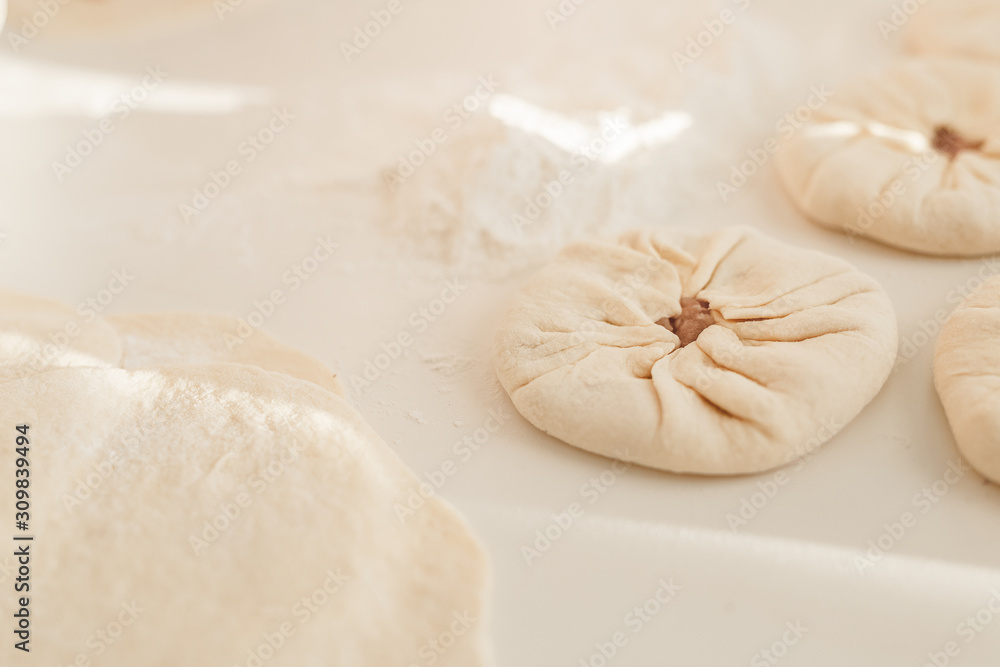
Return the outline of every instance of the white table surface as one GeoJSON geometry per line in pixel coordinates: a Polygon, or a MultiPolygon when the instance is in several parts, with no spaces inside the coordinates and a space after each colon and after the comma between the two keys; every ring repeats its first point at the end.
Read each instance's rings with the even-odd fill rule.
{"type": "Polygon", "coordinates": [[[691,72],[678,74],[671,56],[705,20],[736,4],[587,0],[567,22],[551,30],[544,13],[558,2],[407,0],[389,28],[349,64],[337,45],[384,2],[285,1],[243,8],[215,21],[149,34],[82,39],[40,35],[16,55],[0,42],[0,286],[78,303],[100,291],[118,268],[136,276],[107,312],[174,310],[223,312],[245,317],[291,266],[311,252],[318,236],[330,236],[341,248],[264,325],[267,332],[314,355],[342,374],[354,404],[416,473],[427,474],[453,459],[458,469],[439,492],[464,513],[491,553],[495,571],[494,643],[501,666],[601,665],[598,646],[622,631],[627,641],[607,665],[772,665],[760,652],[781,641],[789,622],[808,629],[780,660],[782,665],[922,665],[953,640],[960,653],[945,664],[993,665],[1000,650],[1000,618],[972,633],[958,625],[1000,594],[1000,490],[968,471],[934,503],[914,500],[959,458],[931,381],[932,343],[920,346],[860,417],[800,467],[786,468],[787,482],[737,531],[726,520],[774,474],[727,479],[694,478],[631,468],[600,494],[581,490],[611,464],[544,436],[516,414],[492,375],[487,352],[497,317],[530,271],[486,280],[470,265],[443,266],[387,234],[379,171],[433,126],[434,117],[483,74],[508,78],[505,92],[569,113],[585,105],[686,109],[695,121],[689,135],[666,147],[685,168],[658,190],[662,212],[634,224],[672,224],[713,229],[730,222],[755,225],[786,241],[842,255],[883,283],[897,308],[902,339],[909,341],[978,271],[1000,271],[983,260],[934,260],[848,239],[807,223],[786,200],[769,165],[726,204],[715,195],[715,183],[743,153],[773,134],[776,119],[806,98],[811,85],[836,85],[901,53],[898,35],[883,41],[875,22],[892,10],[889,0],[754,0],[691,72]],[[106,113],[106,105],[157,65],[170,74],[148,102],[119,123],[82,165],[59,182],[51,165],[106,113]],[[296,114],[288,128],[190,225],[177,212],[212,172],[238,156],[240,142],[266,124],[276,106],[296,114]],[[369,388],[350,387],[383,344],[412,329],[409,314],[434,299],[453,276],[468,288],[369,388]],[[557,512],[581,502],[585,515],[529,567],[520,551],[557,512]],[[907,511],[917,518],[878,562],[860,572],[857,559],[907,511]],[[452,446],[484,424],[491,409],[510,416],[473,457],[463,461],[452,446]],[[640,628],[629,612],[654,596],[662,580],[672,580],[681,590],[640,628]]]}

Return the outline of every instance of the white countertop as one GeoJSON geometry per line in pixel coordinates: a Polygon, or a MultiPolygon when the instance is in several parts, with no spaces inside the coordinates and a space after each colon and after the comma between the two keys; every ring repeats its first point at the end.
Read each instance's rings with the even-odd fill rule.
{"type": "Polygon", "coordinates": [[[962,624],[1000,594],[1000,491],[971,471],[932,490],[958,456],[931,380],[932,346],[920,332],[978,272],[1000,273],[1000,263],[919,257],[827,232],[805,221],[786,200],[768,164],[725,204],[714,188],[744,153],[775,134],[775,123],[820,84],[830,87],[898,55],[898,36],[883,41],[875,22],[892,10],[889,0],[725,2],[586,2],[553,30],[544,13],[560,3],[406,0],[385,30],[348,64],[338,45],[387,3],[290,0],[236,9],[223,19],[153,34],[88,40],[41,34],[16,55],[0,43],[0,286],[78,303],[100,292],[118,269],[136,276],[107,312],[174,310],[223,312],[245,317],[273,288],[285,289],[289,298],[264,325],[265,330],[321,359],[340,373],[356,406],[418,475],[453,469],[439,493],[463,511],[492,554],[496,579],[493,633],[500,666],[597,665],[617,636],[613,666],[776,664],[759,653],[776,643],[782,665],[921,665],[953,641],[960,653],[946,664],[988,665],[1000,650],[1000,619],[976,632],[962,624]],[[561,113],[633,108],[640,117],[681,110],[694,120],[690,130],[658,149],[663,178],[634,224],[672,224],[713,229],[727,223],[751,224],[789,242],[842,255],[882,282],[897,307],[904,353],[912,353],[860,417],[804,464],[757,476],[721,480],[679,476],[634,468],[612,475],[611,462],[573,449],[540,433],[516,414],[491,373],[487,350],[504,304],[540,260],[533,254],[525,270],[487,279],[472,260],[447,266],[388,230],[386,196],[378,174],[433,129],[442,113],[491,73],[505,93],[561,113]],[[737,17],[690,70],[678,74],[672,55],[725,7],[737,17]],[[521,549],[573,502],[583,515],[529,566],[521,549]],[[178,210],[233,160],[240,171],[203,212],[186,222],[178,210]],[[115,118],[113,130],[60,182],[55,167],[103,118],[115,118]],[[320,236],[340,245],[296,290],[283,276],[311,252],[320,236]],[[400,332],[413,341],[368,387],[352,382],[400,332]],[[425,329],[410,318],[457,278],[462,295],[425,329]],[[132,95],[151,66],[166,74],[127,116],[106,115],[122,94],[132,95]],[[276,108],[295,116],[262,150],[242,147],[274,118],[276,108]],[[476,452],[458,442],[485,425],[492,409],[507,417],[476,452]],[[867,568],[858,561],[880,537],[890,548],[867,568]],[[729,525],[744,501],[759,505],[735,531],[729,525]],[[662,579],[680,587],[667,604],[655,600],[662,579]],[[891,527],[909,511],[916,520],[896,538],[891,527]]]}

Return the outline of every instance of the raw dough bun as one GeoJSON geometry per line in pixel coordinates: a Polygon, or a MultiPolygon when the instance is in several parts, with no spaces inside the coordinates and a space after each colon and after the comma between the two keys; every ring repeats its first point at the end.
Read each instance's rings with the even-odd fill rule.
{"type": "MultiPolygon", "coordinates": [[[[31,574],[32,654],[38,664],[73,664],[79,653],[95,659],[100,642],[92,635],[114,623],[132,602],[144,610],[98,660],[105,667],[197,665],[247,665],[287,622],[292,633],[264,664],[268,667],[425,664],[428,642],[451,632],[455,645],[437,656],[436,665],[455,667],[483,666],[488,568],[484,553],[457,514],[435,496],[403,521],[396,513],[418,491],[418,481],[345,400],[310,383],[250,367],[223,364],[143,370],[62,369],[0,385],[1,429],[8,443],[0,449],[0,477],[15,480],[15,425],[30,424],[32,569],[31,574]],[[67,498],[83,485],[90,497],[68,509],[67,498]],[[351,577],[335,592],[336,585],[329,573],[351,577]],[[196,553],[191,536],[211,541],[196,553]],[[457,620],[465,613],[478,620],[470,627],[457,620]],[[153,422],[136,441],[136,425],[153,422]],[[215,522],[218,536],[205,532],[215,522]],[[312,597],[310,614],[302,599],[312,597]]],[[[14,493],[0,493],[0,515],[14,519],[14,493]]],[[[14,594],[0,595],[0,616],[12,619],[14,594]]]]}
{"type": "Polygon", "coordinates": [[[1000,276],[992,278],[969,296],[954,312],[944,326],[936,348],[934,374],[936,387],[942,401],[959,449],[973,467],[995,483],[1000,483],[1000,276]]]}
{"type": "Polygon", "coordinates": [[[233,317],[214,315],[174,313],[112,315],[107,318],[121,337],[124,350],[120,367],[127,369],[145,368],[181,364],[204,364],[228,362],[252,365],[310,381],[337,394],[343,395],[343,389],[335,374],[316,359],[283,344],[258,329],[248,339],[241,339],[236,336],[239,321],[233,317]]]}
{"type": "Polygon", "coordinates": [[[981,255],[1000,251],[1000,67],[953,59],[905,59],[879,75],[863,79],[841,90],[781,147],[776,156],[779,172],[789,195],[808,217],[821,224],[912,251],[938,255],[981,255]]]}
{"type": "Polygon", "coordinates": [[[501,324],[495,341],[494,360],[499,378],[520,413],[541,430],[585,450],[669,471],[711,474],[751,473],[776,467],[805,454],[850,421],[877,394],[893,366],[897,344],[896,322],[890,301],[878,284],[841,259],[779,243],[748,228],[735,227],[704,235],[672,228],[634,230],[609,243],[589,242],[570,244],[523,288],[501,324]],[[684,347],[669,326],[695,341],[684,347]],[[706,314],[697,303],[708,303],[706,314]]]}
{"type": "Polygon", "coordinates": [[[81,316],[69,306],[56,301],[0,290],[0,383],[54,368],[77,366],[118,367],[122,354],[122,344],[115,330],[103,318],[90,319],[89,315],[81,316]]]}
{"type": "Polygon", "coordinates": [[[1000,0],[931,0],[922,6],[911,19],[906,30],[906,45],[909,50],[921,54],[947,54],[1000,60],[1000,0]]]}

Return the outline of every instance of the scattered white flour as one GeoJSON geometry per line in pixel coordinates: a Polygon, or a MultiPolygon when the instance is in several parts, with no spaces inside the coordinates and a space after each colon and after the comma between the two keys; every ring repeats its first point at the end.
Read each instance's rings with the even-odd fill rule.
{"type": "Polygon", "coordinates": [[[460,371],[473,367],[477,364],[478,357],[472,356],[465,356],[450,352],[446,353],[430,353],[420,352],[421,361],[431,370],[437,372],[446,377],[450,378],[460,371]]]}
{"type": "Polygon", "coordinates": [[[689,72],[679,73],[670,47],[645,45],[641,60],[619,58],[603,65],[600,81],[617,81],[616,99],[606,85],[599,91],[561,87],[561,101],[542,91],[538,81],[560,81],[559,72],[578,75],[587,68],[557,55],[541,66],[545,72],[507,71],[497,75],[506,84],[469,118],[451,129],[438,120],[438,142],[433,140],[434,119],[384,166],[382,190],[389,205],[388,228],[408,256],[424,257],[459,268],[466,275],[498,279],[544,262],[569,241],[640,225],[670,224],[703,217],[701,212],[718,205],[717,182],[728,178],[730,167],[746,158],[742,153],[768,134],[798,94],[787,77],[773,74],[787,61],[788,43],[746,17],[689,72]],[[620,82],[630,78],[636,83],[630,87],[620,82]]]}
{"type": "Polygon", "coordinates": [[[409,419],[421,425],[425,425],[429,423],[420,410],[412,409],[406,412],[406,414],[409,419]]]}

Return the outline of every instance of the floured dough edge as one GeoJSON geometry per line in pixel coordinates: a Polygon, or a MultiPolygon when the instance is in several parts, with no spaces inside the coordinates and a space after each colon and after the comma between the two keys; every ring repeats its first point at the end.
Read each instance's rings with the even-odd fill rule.
{"type": "Polygon", "coordinates": [[[129,369],[181,364],[232,362],[251,365],[310,381],[338,395],[344,395],[343,388],[335,373],[318,360],[278,341],[262,331],[256,329],[246,338],[239,335],[241,322],[237,318],[215,314],[170,313],[130,314],[110,315],[107,320],[116,330],[122,341],[123,353],[121,367],[129,369]]]}
{"type": "Polygon", "coordinates": [[[53,369],[68,367],[117,367],[122,357],[122,343],[115,329],[92,309],[81,306],[77,309],[58,301],[0,289],[0,383],[53,369]]]}
{"type": "MultiPolygon", "coordinates": [[[[245,664],[248,650],[260,649],[282,620],[297,621],[290,605],[323,584],[328,571],[343,571],[350,578],[341,591],[334,591],[308,624],[293,624],[296,634],[266,663],[272,667],[298,667],[320,656],[334,664],[419,664],[445,634],[452,645],[434,658],[441,667],[490,666],[486,633],[490,592],[488,560],[461,517],[444,502],[432,496],[403,523],[395,506],[419,494],[419,481],[345,400],[305,381],[243,365],[224,364],[135,370],[107,369],[60,369],[0,385],[3,428],[31,423],[33,470],[40,472],[35,490],[33,528],[44,548],[33,559],[33,614],[50,631],[32,644],[37,657],[64,664],[87,650],[86,637],[118,617],[123,601],[143,608],[143,616],[116,641],[101,662],[110,667],[187,664],[245,664]],[[226,510],[231,518],[203,552],[192,552],[188,535],[226,510]],[[74,508],[65,507],[65,494],[101,469],[104,479],[89,484],[89,495],[74,508]],[[234,517],[239,490],[251,479],[266,480],[266,488],[234,517]],[[122,436],[151,412],[165,420],[129,446],[122,436]],[[283,453],[279,444],[298,447],[298,457],[276,474],[269,465],[283,453]],[[454,629],[462,615],[476,622],[454,629]],[[81,551],[80,543],[100,546],[81,551]]],[[[15,453],[9,447],[0,451],[0,467],[13,479],[15,453]]],[[[0,599],[0,613],[12,614],[12,595],[0,599]]],[[[13,495],[0,498],[0,511],[13,512],[13,495]]]]}
{"type": "Polygon", "coordinates": [[[987,281],[965,299],[953,312],[943,327],[935,349],[934,366],[934,382],[960,452],[978,472],[995,483],[1000,484],[1000,275],[987,281]]]}

